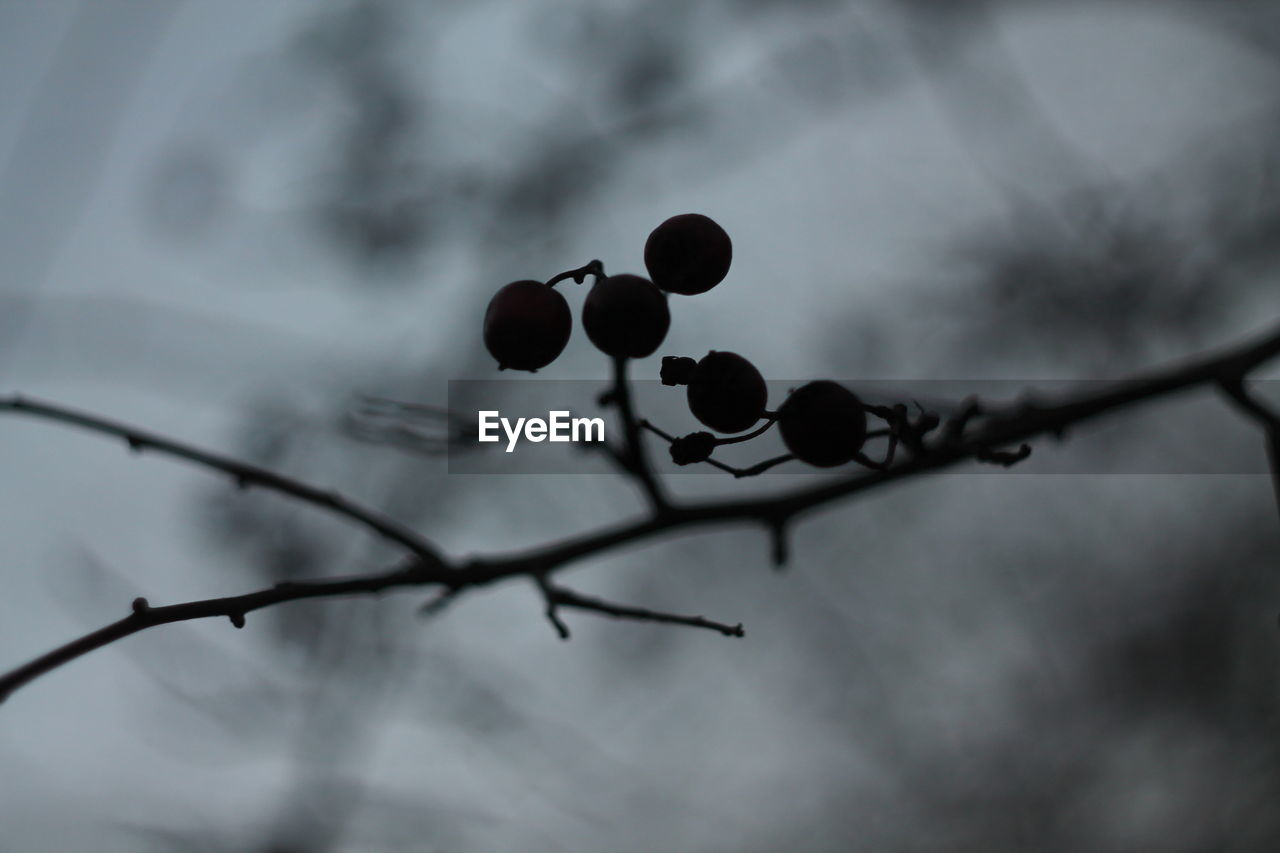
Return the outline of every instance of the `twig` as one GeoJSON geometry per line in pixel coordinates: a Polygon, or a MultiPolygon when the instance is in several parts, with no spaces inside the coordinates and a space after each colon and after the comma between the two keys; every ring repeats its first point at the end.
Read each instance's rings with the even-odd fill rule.
{"type": "Polygon", "coordinates": [[[743,637],[745,632],[741,623],[730,625],[706,619],[701,616],[684,616],[638,607],[617,604],[595,597],[586,596],[566,588],[554,585],[544,579],[539,584],[547,605],[547,616],[563,640],[569,638],[569,631],[556,612],[559,607],[569,607],[598,613],[615,618],[688,626],[716,631],[726,636],[743,637]]]}
{"type": "Polygon", "coordinates": [[[569,628],[558,615],[558,603],[555,591],[549,582],[545,573],[535,573],[534,579],[544,599],[545,606],[544,615],[557,633],[561,640],[568,640],[571,635],[569,628]]]}
{"type": "Polygon", "coordinates": [[[143,598],[134,599],[130,615],[66,644],[15,669],[0,677],[0,703],[15,690],[42,675],[87,653],[144,630],[168,623],[225,616],[237,628],[244,627],[246,614],[269,606],[302,599],[378,593],[397,587],[415,587],[433,583],[446,584],[446,575],[438,569],[415,559],[401,567],[382,573],[342,578],[282,583],[250,594],[153,607],[143,598]]]}
{"type": "MultiPolygon", "coordinates": [[[[795,459],[794,454],[785,454],[761,462],[746,468],[740,468],[724,463],[709,456],[697,460],[730,474],[737,478],[741,478],[759,475],[776,466],[795,459]]],[[[673,456],[676,456],[675,444],[683,440],[658,427],[646,419],[639,421],[639,427],[653,433],[673,445],[673,456]]],[[[729,440],[712,438],[706,438],[712,448],[724,443],[732,443],[734,439],[729,440]]],[[[686,436],[683,441],[699,436],[709,436],[709,433],[700,433],[693,436],[686,436]]],[[[676,465],[689,464],[689,460],[683,460],[676,458],[676,465]]],[[[761,433],[771,425],[774,420],[770,420],[759,432],[761,433]]]]}
{"type": "Polygon", "coordinates": [[[353,520],[389,539],[402,545],[425,561],[443,566],[443,559],[433,544],[413,531],[374,509],[357,504],[334,491],[324,490],[281,474],[110,420],[48,402],[14,395],[0,399],[0,413],[12,412],[64,423],[124,439],[131,451],[152,450],[232,475],[240,489],[257,486],[281,492],[353,520]]]}

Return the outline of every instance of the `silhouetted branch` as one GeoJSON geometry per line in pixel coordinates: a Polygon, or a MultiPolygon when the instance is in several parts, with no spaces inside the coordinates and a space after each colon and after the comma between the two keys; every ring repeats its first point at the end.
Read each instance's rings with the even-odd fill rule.
{"type": "Polygon", "coordinates": [[[435,546],[415,532],[373,509],[358,504],[333,491],[324,490],[281,474],[228,457],[207,451],[118,422],[51,403],[16,395],[0,399],[0,413],[11,412],[64,423],[123,439],[133,452],[151,450],[190,461],[199,465],[229,474],[241,489],[257,486],[281,492],[353,520],[389,539],[402,545],[428,563],[444,565],[435,546]]]}
{"type": "MultiPolygon", "coordinates": [[[[132,614],[0,676],[0,699],[37,677],[88,652],[147,628],[190,619],[224,617],[241,626],[247,612],[298,599],[379,593],[392,588],[436,586],[448,594],[520,576],[537,580],[548,605],[547,615],[563,636],[569,631],[556,614],[558,606],[571,606],[625,618],[693,625],[733,633],[730,626],[602,602],[551,586],[550,573],[585,558],[681,529],[741,524],[762,526],[771,537],[775,564],[786,560],[785,533],[790,523],[808,512],[893,483],[991,455],[992,449],[1018,445],[1044,435],[1061,437],[1069,427],[1101,415],[1205,385],[1218,385],[1267,429],[1274,462],[1280,423],[1275,413],[1243,392],[1243,377],[1280,353],[1280,327],[1231,349],[1158,370],[1149,371],[1101,390],[1067,397],[1059,402],[1028,402],[1005,413],[983,412],[982,425],[967,436],[962,428],[927,447],[926,451],[880,470],[862,472],[769,496],[684,503],[654,500],[646,516],[517,553],[475,558],[461,564],[448,563],[414,534],[401,534],[398,524],[330,499],[330,494],[268,472],[116,424],[51,405],[25,402],[16,397],[0,403],[0,408],[31,413],[125,438],[133,446],[155,448],[334,509],[361,521],[407,545],[417,556],[392,571],[348,578],[285,583],[251,594],[153,608],[138,598],[132,614]]],[[[631,412],[622,362],[614,374],[624,410],[631,412]]],[[[661,496],[651,470],[641,465],[637,477],[661,496]]],[[[630,435],[639,436],[632,412],[630,435]]]]}
{"type": "Polygon", "coordinates": [[[175,622],[225,616],[237,628],[244,627],[246,614],[270,606],[303,599],[379,593],[397,587],[413,587],[442,582],[446,575],[442,570],[429,568],[417,557],[395,569],[380,573],[343,578],[280,583],[270,588],[243,595],[152,607],[144,597],[133,601],[130,615],[54,650],[0,677],[0,702],[4,701],[13,691],[42,675],[89,652],[146,629],[175,622]]]}
{"type": "Polygon", "coordinates": [[[634,411],[627,374],[629,359],[616,356],[613,360],[613,384],[603,399],[616,408],[623,426],[624,447],[619,451],[621,461],[627,471],[643,488],[654,512],[660,514],[670,510],[669,503],[649,461],[638,421],[634,411]]]}
{"type": "Polygon", "coordinates": [[[743,637],[745,633],[742,624],[730,625],[706,619],[701,616],[685,616],[609,602],[599,598],[586,596],[566,588],[554,585],[544,578],[540,578],[538,584],[546,603],[546,614],[562,639],[568,639],[570,635],[568,627],[559,617],[557,612],[560,607],[568,607],[595,612],[615,618],[680,625],[714,630],[726,636],[743,637]]]}

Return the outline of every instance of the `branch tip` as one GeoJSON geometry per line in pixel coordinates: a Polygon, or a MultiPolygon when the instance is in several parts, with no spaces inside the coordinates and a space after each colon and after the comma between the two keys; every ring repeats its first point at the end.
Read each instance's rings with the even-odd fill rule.
{"type": "Polygon", "coordinates": [[[433,616],[441,612],[450,604],[454,597],[458,594],[459,590],[455,589],[446,589],[423,602],[418,609],[418,615],[424,617],[433,616]]]}
{"type": "Polygon", "coordinates": [[[569,628],[559,616],[557,610],[555,603],[548,603],[544,614],[557,633],[560,639],[566,641],[570,639],[571,635],[569,628]]]}

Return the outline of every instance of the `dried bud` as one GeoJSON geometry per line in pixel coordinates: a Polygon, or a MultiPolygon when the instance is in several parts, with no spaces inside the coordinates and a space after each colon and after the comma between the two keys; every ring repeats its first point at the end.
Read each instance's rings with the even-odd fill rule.
{"type": "Polygon", "coordinates": [[[660,375],[662,384],[668,386],[679,386],[688,384],[697,364],[694,359],[687,357],[665,356],[662,360],[660,375]]]}
{"type": "Polygon", "coordinates": [[[710,433],[703,431],[698,431],[675,439],[670,446],[670,451],[673,462],[681,466],[705,461],[709,458],[717,443],[715,437],[710,433]]]}

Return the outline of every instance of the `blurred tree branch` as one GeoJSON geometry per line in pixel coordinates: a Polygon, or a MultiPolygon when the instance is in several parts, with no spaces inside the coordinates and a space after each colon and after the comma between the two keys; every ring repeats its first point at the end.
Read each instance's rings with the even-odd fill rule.
{"type": "MultiPolygon", "coordinates": [[[[355,519],[405,546],[413,555],[387,571],[350,577],[284,582],[250,594],[153,607],[143,598],[135,599],[130,615],[73,641],[0,676],[0,700],[27,683],[91,651],[148,628],[187,620],[223,617],[242,628],[247,613],[286,602],[312,598],[376,594],[395,588],[439,587],[446,595],[523,575],[534,580],[544,596],[548,616],[563,638],[569,633],[556,611],[563,605],[616,617],[708,628],[741,637],[741,627],[605,602],[549,583],[550,573],[578,560],[679,529],[731,524],[760,524],[772,535],[775,563],[784,560],[786,528],[804,513],[900,480],[952,467],[962,462],[1003,457],[998,449],[1046,435],[1062,438],[1068,429],[1089,419],[1201,386],[1220,387],[1250,416],[1260,421],[1267,431],[1274,478],[1280,481],[1276,450],[1280,418],[1243,389],[1248,374],[1280,354],[1280,326],[1264,334],[1224,351],[1137,375],[1101,390],[1074,395],[1056,402],[1025,402],[1000,413],[983,410],[980,425],[969,430],[971,417],[890,467],[766,497],[683,503],[655,497],[656,475],[640,449],[641,433],[637,427],[626,430],[628,445],[622,452],[630,474],[650,497],[648,514],[640,518],[514,554],[480,557],[460,563],[445,559],[429,541],[341,497],[276,474],[91,415],[14,396],[0,402],[0,412],[20,413],[62,422],[125,439],[133,449],[152,448],[235,476],[240,483],[266,486],[355,519]]],[[[629,401],[625,367],[619,364],[607,399],[625,409],[634,427],[634,413],[618,401],[629,401]]]]}

